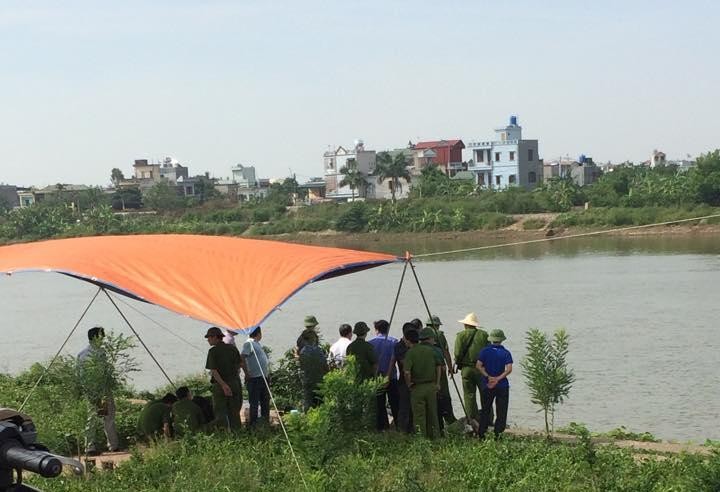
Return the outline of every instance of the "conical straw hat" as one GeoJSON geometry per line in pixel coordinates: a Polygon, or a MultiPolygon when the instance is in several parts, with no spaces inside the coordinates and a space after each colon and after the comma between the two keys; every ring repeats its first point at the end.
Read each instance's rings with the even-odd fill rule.
{"type": "Polygon", "coordinates": [[[477,327],[479,326],[479,322],[475,313],[473,312],[468,314],[467,314],[463,320],[459,320],[459,323],[466,325],[469,325],[477,327]]]}

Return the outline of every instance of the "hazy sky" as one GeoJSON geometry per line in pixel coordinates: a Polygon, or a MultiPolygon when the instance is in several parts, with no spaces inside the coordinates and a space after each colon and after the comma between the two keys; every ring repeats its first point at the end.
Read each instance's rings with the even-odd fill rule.
{"type": "Polygon", "coordinates": [[[22,185],[64,183],[107,184],[113,166],[131,175],[133,159],[173,156],[198,173],[208,170],[217,177],[229,176],[232,164],[254,164],[262,177],[285,176],[291,168],[301,179],[322,174],[322,154],[329,145],[348,144],[363,137],[367,148],[379,150],[406,145],[408,140],[452,138],[485,139],[512,114],[518,114],[526,138],[538,138],[543,158],[586,153],[599,161],[646,160],[654,147],[674,158],[720,148],[720,27],[720,1],[435,1],[261,1],[113,0],[63,1],[1,0],[0,13],[0,182],[22,185]]]}

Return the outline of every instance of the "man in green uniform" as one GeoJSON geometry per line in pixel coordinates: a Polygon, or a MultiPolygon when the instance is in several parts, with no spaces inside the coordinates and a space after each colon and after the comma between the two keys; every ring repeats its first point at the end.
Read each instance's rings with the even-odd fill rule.
{"type": "Polygon", "coordinates": [[[154,400],[147,403],[139,415],[137,429],[140,434],[146,439],[150,439],[157,438],[161,436],[168,438],[172,437],[172,424],[171,408],[177,399],[174,394],[168,393],[160,400],[154,400]]]}
{"type": "Polygon", "coordinates": [[[428,340],[433,334],[431,329],[425,328],[418,334],[412,330],[406,336],[407,340],[411,346],[404,358],[404,375],[406,383],[410,390],[410,396],[414,422],[424,436],[430,438],[439,436],[437,406],[437,393],[440,387],[441,367],[440,357],[436,353],[432,346],[426,343],[418,343],[419,339],[428,340]]]}
{"type": "Polygon", "coordinates": [[[318,321],[314,315],[307,315],[304,319],[304,329],[301,333],[296,342],[295,354],[299,357],[300,352],[306,343],[311,341],[314,346],[319,346],[319,337],[317,331],[318,321]]]}
{"type": "Polygon", "coordinates": [[[358,371],[358,378],[362,381],[375,377],[377,372],[377,365],[378,361],[372,345],[365,340],[366,336],[369,331],[368,325],[364,322],[360,321],[355,324],[353,331],[357,338],[347,346],[346,355],[354,355],[358,371]]]}
{"type": "Polygon", "coordinates": [[[443,365],[442,374],[440,382],[441,387],[438,396],[438,411],[440,419],[439,425],[442,432],[443,428],[443,420],[449,425],[457,420],[454,415],[448,381],[448,373],[453,370],[452,360],[449,352],[448,343],[443,331],[439,329],[442,323],[438,316],[434,315],[426,321],[426,326],[432,329],[434,334],[433,342],[435,347],[440,351],[443,359],[443,365]]]}
{"type": "Polygon", "coordinates": [[[310,408],[317,407],[322,401],[321,395],[316,391],[319,385],[328,371],[328,367],[325,352],[317,345],[317,335],[311,332],[305,331],[302,335],[302,348],[299,352],[299,364],[303,395],[303,403],[304,411],[307,412],[310,408]]]}
{"type": "Polygon", "coordinates": [[[206,369],[211,370],[212,396],[215,416],[215,420],[212,424],[231,430],[238,430],[241,426],[239,413],[242,406],[242,387],[239,372],[243,364],[240,354],[235,346],[223,343],[223,333],[218,327],[211,327],[205,336],[211,348],[208,353],[206,364],[206,369]]]}
{"type": "Polygon", "coordinates": [[[479,323],[475,313],[470,313],[458,323],[464,324],[464,330],[457,335],[454,349],[457,368],[461,372],[465,407],[469,417],[477,421],[480,417],[476,398],[476,391],[482,391],[482,376],[475,366],[476,359],[480,351],[488,344],[488,333],[479,328],[479,323]]]}
{"type": "Polygon", "coordinates": [[[202,429],[205,420],[202,410],[197,404],[193,402],[193,396],[188,387],[184,386],[176,389],[176,396],[179,400],[173,404],[172,408],[173,426],[176,436],[179,436],[187,432],[196,432],[202,429]]]}

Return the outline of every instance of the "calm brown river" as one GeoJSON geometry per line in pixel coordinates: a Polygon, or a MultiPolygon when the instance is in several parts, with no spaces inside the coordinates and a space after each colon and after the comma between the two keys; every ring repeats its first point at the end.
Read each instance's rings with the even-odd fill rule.
{"type": "MultiPolygon", "coordinates": [[[[523,357],[525,332],[533,326],[548,331],[564,326],[571,335],[570,362],[578,377],[567,403],[560,407],[555,425],[581,421],[597,432],[624,425],[633,431],[649,431],[664,439],[691,440],[720,439],[720,295],[720,236],[577,239],[417,261],[417,271],[432,310],[441,317],[451,345],[460,326],[455,320],[474,310],[486,328],[502,328],[517,364],[523,357]]],[[[3,314],[0,335],[0,372],[18,372],[36,361],[47,360],[57,350],[96,290],[94,286],[56,274],[36,273],[0,277],[0,308],[3,314]]],[[[266,323],[264,342],[279,355],[295,342],[304,314],[316,314],[326,341],[334,341],[338,324],[389,317],[403,265],[391,265],[314,284],[301,291],[266,323]]],[[[204,366],[206,348],[203,324],[160,309],[124,299],[120,305],[171,376],[200,372],[204,366]]],[[[518,363],[511,380],[510,425],[540,429],[543,419],[529,400],[518,363]]],[[[85,345],[85,331],[94,324],[129,333],[107,299],[98,298],[66,349],[74,355],[85,345]]],[[[356,247],[396,253],[409,249],[417,253],[468,247],[472,244],[440,242],[426,239],[413,242],[374,240],[356,247]]],[[[426,318],[417,287],[407,278],[391,334],[397,335],[402,321],[416,317],[426,318]]],[[[161,374],[139,347],[135,353],[143,368],[133,379],[138,388],[152,388],[164,383],[161,374]]],[[[457,415],[462,412],[455,396],[457,415]]]]}

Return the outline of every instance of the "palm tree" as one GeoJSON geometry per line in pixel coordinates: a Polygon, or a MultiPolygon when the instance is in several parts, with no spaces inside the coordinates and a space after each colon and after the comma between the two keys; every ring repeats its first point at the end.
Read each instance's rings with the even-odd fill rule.
{"type": "Polygon", "coordinates": [[[339,171],[343,176],[343,177],[339,184],[339,187],[349,186],[351,190],[352,200],[354,202],[356,189],[362,189],[366,183],[365,178],[357,167],[357,161],[354,159],[348,159],[345,166],[342,166],[339,171]]]}
{"type": "Polygon", "coordinates": [[[411,176],[407,168],[408,165],[407,158],[403,152],[399,152],[393,157],[387,152],[380,152],[377,157],[377,161],[375,171],[379,183],[383,183],[387,179],[391,179],[391,189],[392,201],[396,202],[396,194],[397,190],[402,190],[402,185],[399,179],[403,179],[409,184],[411,176]]]}

